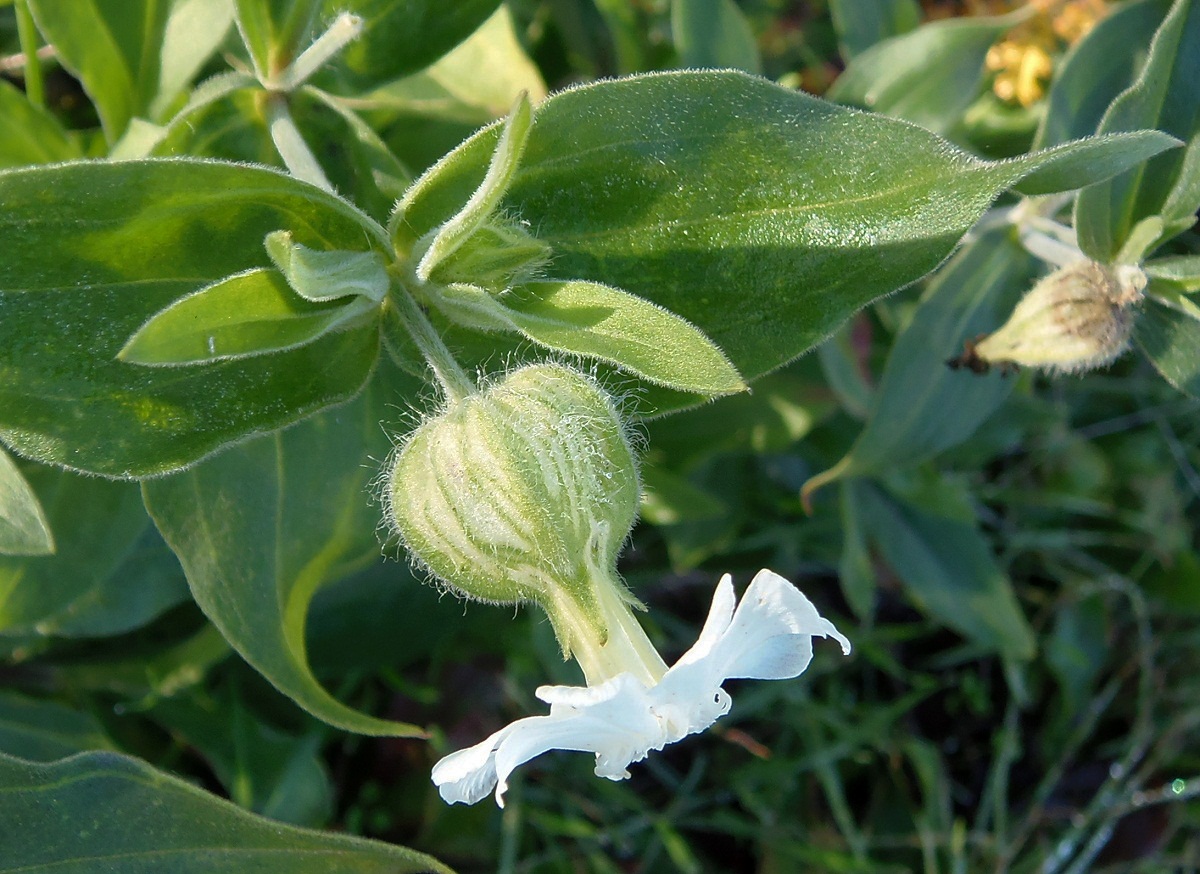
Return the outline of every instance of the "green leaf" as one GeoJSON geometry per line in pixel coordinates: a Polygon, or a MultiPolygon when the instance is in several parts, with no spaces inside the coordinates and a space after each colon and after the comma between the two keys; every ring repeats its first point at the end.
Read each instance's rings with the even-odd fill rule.
{"type": "Polygon", "coordinates": [[[397,201],[412,183],[412,174],[374,130],[354,110],[347,100],[306,85],[292,97],[292,105],[297,122],[305,134],[327,176],[336,189],[378,221],[385,221],[397,201]]]}
{"type": "Polygon", "coordinates": [[[1094,133],[1112,100],[1132,84],[1145,58],[1146,47],[1170,6],[1170,0],[1136,0],[1116,7],[1073,46],[1056,70],[1046,101],[1045,111],[1034,141],[1035,148],[1045,148],[1094,133]]]}
{"type": "Polygon", "coordinates": [[[958,124],[964,111],[973,103],[982,87],[985,55],[993,43],[1021,17],[1005,16],[953,19],[934,22],[876,44],[855,57],[827,93],[828,99],[908,120],[934,131],[946,132],[958,124]]]}
{"type": "Polygon", "coordinates": [[[1142,265],[1145,272],[1150,279],[1166,282],[1185,292],[1192,292],[1200,290],[1200,256],[1172,256],[1151,260],[1142,265]]]}
{"type": "Polygon", "coordinates": [[[1112,102],[1098,128],[1099,134],[1153,127],[1184,140],[1186,148],[1162,156],[1081,192],[1075,204],[1075,224],[1081,249],[1096,261],[1112,263],[1137,224],[1147,217],[1158,215],[1177,234],[1176,221],[1188,224],[1200,203],[1200,4],[1178,0],[1151,42],[1150,53],[1137,81],[1112,102]]]}
{"type": "Polygon", "coordinates": [[[406,848],[340,835],[308,831],[258,817],[136,759],[112,752],[83,753],[48,765],[0,755],[0,829],[19,829],[19,839],[7,839],[0,871],[75,874],[104,870],[108,874],[132,874],[150,871],[170,871],[174,874],[208,874],[215,871],[253,871],[265,874],[405,874],[409,872],[452,872],[435,860],[406,848]]]}
{"type": "Polygon", "coordinates": [[[877,586],[877,580],[870,553],[867,534],[863,525],[863,513],[859,506],[860,500],[858,495],[861,490],[870,487],[851,481],[842,483],[840,488],[843,543],[838,565],[839,582],[844,596],[854,612],[860,619],[867,620],[873,615],[877,586]]]}
{"type": "Polygon", "coordinates": [[[479,29],[450,52],[421,72],[400,80],[372,93],[369,98],[374,105],[429,115],[452,117],[481,125],[507,113],[520,93],[524,91],[535,105],[546,97],[547,88],[538,68],[526,53],[516,32],[516,26],[508,7],[502,4],[479,29]]]}
{"type": "Polygon", "coordinates": [[[279,271],[258,268],[233,276],[186,296],[155,315],[131,337],[118,354],[119,360],[138,365],[163,366],[216,362],[284,351],[308,344],[376,308],[367,298],[357,297],[348,302],[334,300],[316,304],[299,296],[279,271]]]}
{"type": "Polygon", "coordinates": [[[35,557],[0,556],[0,636],[33,636],[98,637],[118,634],[140,627],[170,607],[188,598],[179,565],[149,524],[137,486],[40,467],[29,472],[29,480],[46,511],[51,528],[57,533],[57,550],[54,555],[35,557]]]}
{"type": "Polygon", "coordinates": [[[752,391],[726,396],[673,417],[656,419],[646,423],[649,439],[647,462],[684,472],[715,452],[751,450],[758,454],[784,452],[809,433],[818,421],[836,411],[837,406],[820,382],[815,363],[805,359],[784,370],[764,376],[756,382],[752,391]]]}
{"type": "Polygon", "coordinates": [[[49,113],[34,106],[22,91],[0,78],[0,168],[70,160],[81,156],[80,149],[69,137],[59,122],[49,113]]]}
{"type": "Polygon", "coordinates": [[[978,644],[1020,661],[1032,658],[1036,649],[1035,637],[1013,593],[1011,582],[994,560],[989,545],[974,525],[955,519],[949,519],[899,499],[863,482],[856,490],[862,526],[917,605],[934,618],[978,644]]]}
{"type": "Polygon", "coordinates": [[[109,144],[117,141],[133,116],[162,113],[223,40],[233,15],[229,0],[33,0],[28,0],[40,30],[55,47],[57,58],[82,84],[96,106],[109,144]]]}
{"type": "MultiPolygon", "coordinates": [[[[272,79],[291,63],[306,47],[305,42],[315,21],[321,0],[236,0],[236,16],[239,33],[250,54],[256,73],[260,80],[272,79]]],[[[322,18],[333,18],[331,14],[322,18]]]]}
{"type": "Polygon", "coordinates": [[[843,410],[849,415],[860,420],[865,420],[869,414],[874,390],[866,359],[869,353],[870,325],[866,319],[860,316],[845,324],[816,350],[825,382],[843,410]]]}
{"type": "Polygon", "coordinates": [[[0,696],[0,753],[38,762],[48,762],[87,750],[110,749],[112,744],[98,720],[90,714],[53,701],[38,699],[4,691],[0,696]]]}
{"type": "Polygon", "coordinates": [[[1031,171],[1012,187],[1021,194],[1033,196],[1080,188],[1108,179],[1161,153],[1175,149],[1181,144],[1178,139],[1158,131],[1144,130],[1125,134],[1118,139],[1103,135],[1076,142],[1088,144],[1086,149],[1075,148],[1076,143],[1053,147],[1037,154],[1060,156],[1057,160],[1031,171]]]}
{"type": "Polygon", "coordinates": [[[913,30],[920,22],[921,11],[915,0],[829,0],[830,12],[843,57],[847,61],[878,43],[913,30]]]}
{"type": "MultiPolygon", "coordinates": [[[[422,280],[428,280],[435,270],[452,256],[463,244],[497,209],[517,172],[533,120],[532,108],[527,95],[521,93],[504,122],[486,173],[480,185],[460,210],[439,227],[423,253],[416,267],[417,276],[422,280]]],[[[407,202],[402,199],[397,205],[396,216],[402,216],[407,202]]]]}
{"type": "Polygon", "coordinates": [[[922,462],[966,440],[1007,398],[1015,381],[997,372],[978,374],[951,369],[945,364],[962,350],[964,342],[999,328],[1016,302],[1035,280],[1037,262],[1004,232],[993,232],[965,247],[935,276],[910,322],[895,339],[874,396],[867,423],[846,456],[835,468],[810,480],[804,487],[804,496],[836,477],[876,474],[922,462]]]}
{"type": "Polygon", "coordinates": [[[694,485],[685,478],[669,470],[652,465],[643,465],[640,471],[643,490],[639,513],[641,520],[657,526],[665,526],[711,519],[719,517],[726,513],[727,509],[723,503],[708,492],[694,485]]]}
{"type": "Polygon", "coordinates": [[[216,628],[205,622],[198,631],[181,641],[172,640],[145,648],[122,648],[115,653],[110,652],[107,657],[94,655],[88,659],[55,666],[55,678],[65,689],[101,692],[133,700],[140,707],[149,707],[160,699],[174,696],[197,686],[207,678],[211,669],[228,659],[232,650],[216,628]]]}
{"type": "Polygon", "coordinates": [[[1166,380],[1177,389],[1194,397],[1200,397],[1200,319],[1195,314],[1182,311],[1151,296],[1147,298],[1135,323],[1134,330],[1135,341],[1166,380]]]}
{"type": "Polygon", "coordinates": [[[365,716],[335,699],[316,681],[308,665],[304,637],[307,608],[316,590],[379,554],[375,533],[379,512],[370,505],[368,489],[378,472],[369,460],[385,458],[390,446],[379,425],[397,396],[377,382],[352,404],[317,415],[289,429],[245,443],[176,476],[143,483],[147,508],[182,562],[196,602],[240,654],[281,691],[314,716],[349,731],[377,735],[418,735],[417,727],[365,716]]]}
{"type": "Polygon", "coordinates": [[[730,68],[756,74],[761,72],[761,59],[751,26],[745,15],[733,0],[672,0],[670,12],[673,41],[678,52],[682,66],[693,68],[730,68]]]}
{"type": "Polygon", "coordinates": [[[1078,602],[1066,604],[1056,609],[1053,626],[1045,644],[1046,663],[1058,683],[1065,713],[1074,715],[1082,712],[1098,678],[1101,674],[1111,653],[1112,624],[1102,598],[1094,596],[1078,602]]]}
{"type": "MultiPolygon", "coordinates": [[[[822,341],[862,305],[920,278],[939,264],[1000,192],[1032,173],[1041,173],[1040,191],[1065,177],[1054,169],[1066,165],[1071,182],[1088,162],[1111,171],[1115,154],[1126,164],[1166,145],[1165,138],[1140,137],[1137,155],[1124,154],[1130,140],[1086,141],[996,164],[979,161],[928,132],[903,122],[842,108],[743,74],[728,72],[678,72],[599,83],[556,94],[540,106],[522,161],[501,209],[524,222],[553,249],[553,273],[621,288],[681,316],[709,336],[748,380],[771,371],[822,341]]],[[[405,248],[455,214],[481,182],[498,134],[495,126],[476,135],[416,182],[394,227],[399,247],[405,248]]],[[[659,391],[647,396],[660,413],[697,403],[698,397],[659,391]]]]}
{"type": "MultiPolygon", "coordinates": [[[[306,84],[289,94],[288,105],[297,126],[334,189],[372,217],[382,222],[411,182],[411,174],[376,133],[351,109],[351,102],[306,84]]],[[[150,153],[162,156],[206,156],[238,161],[280,165],[282,160],[265,124],[262,111],[263,89],[253,77],[236,71],[211,77],[199,86],[167,126],[151,131],[149,148],[139,143],[127,143],[128,136],[113,150],[124,158],[140,157],[150,153]]]]}
{"type": "Polygon", "coordinates": [[[499,7],[499,0],[458,0],[450,5],[437,0],[324,0],[323,17],[328,18],[344,10],[356,13],[364,19],[364,33],[342,52],[337,69],[351,88],[361,91],[386,83],[422,69],[446,53],[476,30],[499,7]]]}
{"type": "Polygon", "coordinates": [[[580,281],[531,282],[497,299],[484,290],[465,286],[452,286],[433,300],[450,317],[483,330],[511,329],[548,348],[606,361],[654,383],[706,395],[721,395],[745,390],[745,384],[719,348],[691,324],[653,304],[622,291],[599,283],[580,281]]]}
{"type": "Polygon", "coordinates": [[[201,693],[174,696],[157,702],[148,715],[168,728],[181,741],[197,749],[208,763],[232,799],[240,806],[276,820],[297,825],[321,826],[327,822],[332,812],[332,788],[328,774],[320,758],[320,737],[313,729],[303,736],[291,735],[262,722],[239,697],[226,691],[213,699],[201,693]]]}
{"type": "Polygon", "coordinates": [[[37,497],[8,453],[0,446],[0,554],[15,555],[46,555],[55,552],[54,538],[37,497]]]}
{"type": "Polygon", "coordinates": [[[173,0],[161,39],[157,92],[148,109],[151,119],[164,119],[181,95],[212,56],[221,46],[234,20],[234,0],[173,0]]]}
{"type": "Polygon", "coordinates": [[[383,259],[375,252],[319,251],[295,242],[291,231],[274,231],[265,238],[264,245],[271,260],[286,279],[288,284],[301,298],[314,303],[326,302],[349,296],[361,296],[376,304],[383,300],[390,285],[383,259]]]}
{"type": "Polygon", "coordinates": [[[54,47],[59,60],[82,84],[95,105],[109,143],[116,142],[131,118],[147,111],[158,89],[158,51],[169,12],[170,0],[28,0],[40,30],[54,47]]]}
{"type": "Polygon", "coordinates": [[[0,222],[8,248],[0,269],[0,435],[19,452],[34,459],[115,476],[145,476],[181,468],[233,441],[289,423],[358,392],[378,355],[378,326],[370,323],[326,334],[313,343],[278,354],[224,362],[187,370],[138,367],[115,359],[124,344],[150,317],[181,297],[229,276],[270,263],[262,244],[267,232],[292,229],[297,241],[316,249],[359,250],[365,243],[386,251],[387,242],[380,227],[340,199],[268,169],[190,160],[150,160],[110,164],[82,163],[0,172],[0,198],[6,206],[0,222]]]}

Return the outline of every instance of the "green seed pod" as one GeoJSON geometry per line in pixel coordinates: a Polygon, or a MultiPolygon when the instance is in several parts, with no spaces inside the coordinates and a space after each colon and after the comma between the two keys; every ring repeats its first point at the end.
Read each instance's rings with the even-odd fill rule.
{"type": "Polygon", "coordinates": [[[421,424],[394,456],[386,483],[387,517],[412,555],[443,583],[473,598],[496,603],[535,601],[549,613],[564,651],[569,653],[586,625],[606,638],[603,603],[616,597],[633,601],[615,575],[616,558],[635,520],[640,486],[633,453],[611,398],[595,381],[581,373],[553,363],[526,366],[421,424]]]}
{"type": "Polygon", "coordinates": [[[994,364],[1039,367],[1063,373],[1074,373],[1095,369],[1111,363],[1128,348],[1137,303],[1142,299],[1147,280],[1140,268],[1129,265],[1110,266],[1087,260],[1082,260],[1058,269],[1041,279],[1021,300],[1006,323],[994,333],[968,346],[966,354],[950,364],[981,371],[994,364]]]}

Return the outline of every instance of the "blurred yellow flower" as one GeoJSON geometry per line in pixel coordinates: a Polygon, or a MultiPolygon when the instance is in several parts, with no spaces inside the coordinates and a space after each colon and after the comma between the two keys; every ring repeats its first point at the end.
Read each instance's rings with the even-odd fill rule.
{"type": "Polygon", "coordinates": [[[990,49],[986,57],[986,68],[996,74],[992,89],[999,99],[1029,107],[1043,98],[1054,67],[1054,57],[1083,37],[1108,11],[1107,0],[1031,0],[1030,5],[1037,10],[1037,14],[1011,30],[1005,38],[990,49]]]}

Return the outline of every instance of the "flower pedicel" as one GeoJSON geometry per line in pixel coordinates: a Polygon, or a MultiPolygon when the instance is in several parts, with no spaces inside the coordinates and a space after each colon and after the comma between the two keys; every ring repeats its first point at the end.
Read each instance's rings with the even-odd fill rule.
{"type": "Polygon", "coordinates": [[[389,517],[411,553],[440,581],[467,596],[495,603],[536,602],[547,612],[565,656],[577,658],[588,686],[542,686],[535,694],[550,705],[550,714],[519,719],[478,744],[445,757],[433,769],[433,779],[446,802],[475,803],[494,789],[499,804],[515,767],[553,748],[595,753],[597,775],[619,780],[628,776],[627,767],[652,751],[703,730],[730,710],[731,698],[721,687],[728,678],[783,679],[799,676],[811,661],[813,636],[835,637],[847,653],[851,645],[790,582],[766,569],[757,574],[739,604],[728,574],[719,582],[707,620],[696,644],[669,670],[632,614],[637,603],[616,575],[616,558],[636,518],[639,486],[634,456],[612,400],[592,378],[559,364],[526,366],[454,404],[419,427],[394,456],[384,493],[389,517]]]}

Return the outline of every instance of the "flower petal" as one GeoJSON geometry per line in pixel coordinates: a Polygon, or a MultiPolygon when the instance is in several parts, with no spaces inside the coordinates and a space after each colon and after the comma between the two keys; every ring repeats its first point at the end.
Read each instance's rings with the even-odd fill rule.
{"type": "Polygon", "coordinates": [[[538,688],[538,696],[551,703],[550,715],[520,719],[475,746],[454,753],[439,761],[433,770],[433,780],[445,802],[474,804],[495,787],[497,803],[502,807],[508,779],[516,767],[554,748],[596,753],[596,775],[618,780],[628,777],[628,765],[645,757],[650,749],[660,749],[667,741],[661,725],[651,714],[647,689],[630,674],[623,674],[594,688],[547,686],[538,688]]]}
{"type": "Polygon", "coordinates": [[[820,616],[814,605],[790,581],[764,568],[755,576],[738,606],[728,630],[713,651],[712,658],[720,664],[725,678],[764,679],[787,679],[797,676],[807,668],[812,656],[812,636],[832,637],[839,641],[845,655],[850,652],[850,643],[829,621],[820,616]]]}
{"type": "Polygon", "coordinates": [[[500,743],[522,723],[531,720],[517,720],[476,745],[455,752],[439,760],[432,770],[431,777],[444,801],[450,804],[458,803],[473,804],[485,797],[498,782],[495,764],[495,752],[500,743]]]}
{"type": "Polygon", "coordinates": [[[841,642],[844,652],[849,652],[849,642],[829,622],[821,617],[809,600],[784,578],[764,568],[755,577],[730,619],[719,621],[729,614],[733,589],[726,576],[719,586],[701,639],[666,674],[651,692],[654,712],[665,722],[669,743],[705,729],[730,710],[731,699],[721,687],[728,678],[787,679],[802,674],[812,659],[812,636],[833,636],[841,642]]]}
{"type": "Polygon", "coordinates": [[[676,666],[691,663],[707,657],[727,631],[733,618],[736,601],[731,575],[725,574],[721,578],[715,591],[709,613],[696,643],[676,662],[676,666]]]}
{"type": "Polygon", "coordinates": [[[667,744],[704,729],[729,711],[732,698],[720,687],[729,678],[786,679],[804,671],[812,659],[812,636],[829,636],[838,640],[847,654],[851,648],[848,642],[789,581],[766,569],[757,574],[738,604],[729,574],[719,581],[706,623],[695,645],[650,689],[628,672],[593,687],[541,686],[536,696],[550,705],[550,714],[518,720],[476,745],[445,757],[433,769],[433,780],[446,802],[476,803],[495,787],[496,802],[502,807],[509,775],[520,765],[552,749],[584,751],[596,754],[596,774],[616,781],[628,777],[628,766],[667,744]]]}

